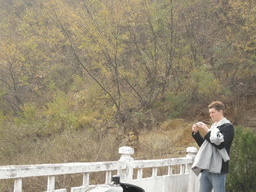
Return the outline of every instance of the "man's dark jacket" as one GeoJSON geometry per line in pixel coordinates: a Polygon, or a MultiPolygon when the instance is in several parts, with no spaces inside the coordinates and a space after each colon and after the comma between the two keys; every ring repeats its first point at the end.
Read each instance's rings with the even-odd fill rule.
{"type": "MultiPolygon", "coordinates": [[[[223,135],[224,137],[224,141],[219,145],[217,145],[213,143],[211,143],[210,138],[211,131],[209,131],[203,138],[199,132],[198,130],[198,132],[194,134],[194,131],[192,134],[193,137],[199,146],[200,147],[203,143],[205,140],[205,139],[215,147],[218,149],[220,149],[225,148],[228,154],[230,155],[230,150],[234,136],[234,128],[232,124],[228,123],[222,125],[217,127],[223,135]]],[[[229,161],[225,162],[222,159],[222,166],[221,173],[228,173],[229,161]]]]}

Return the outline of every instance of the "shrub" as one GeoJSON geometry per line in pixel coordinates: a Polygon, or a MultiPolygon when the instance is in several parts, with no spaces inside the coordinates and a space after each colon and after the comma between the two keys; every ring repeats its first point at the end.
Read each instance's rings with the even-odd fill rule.
{"type": "Polygon", "coordinates": [[[256,143],[256,134],[254,134],[251,130],[247,129],[242,129],[241,127],[237,127],[235,130],[235,137],[233,143],[231,154],[230,168],[229,173],[227,179],[227,191],[251,192],[255,191],[256,187],[256,147],[255,149],[256,143]]]}

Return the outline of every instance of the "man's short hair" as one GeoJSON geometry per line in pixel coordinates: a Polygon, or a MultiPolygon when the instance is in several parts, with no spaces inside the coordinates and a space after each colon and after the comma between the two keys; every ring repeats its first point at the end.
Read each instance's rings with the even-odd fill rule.
{"type": "Polygon", "coordinates": [[[225,108],[224,104],[222,102],[218,101],[215,101],[211,103],[208,107],[209,109],[214,108],[218,111],[222,110],[224,113],[225,108]]]}

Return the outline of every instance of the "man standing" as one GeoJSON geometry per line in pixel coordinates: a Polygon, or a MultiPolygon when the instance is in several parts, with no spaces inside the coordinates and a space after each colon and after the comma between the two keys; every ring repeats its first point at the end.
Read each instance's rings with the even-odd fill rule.
{"type": "Polygon", "coordinates": [[[225,108],[223,104],[218,101],[213,101],[208,107],[210,116],[214,123],[211,125],[210,130],[204,123],[200,122],[193,125],[192,128],[193,132],[192,135],[195,140],[200,147],[199,151],[192,166],[192,170],[197,174],[201,173],[200,182],[200,192],[211,192],[213,188],[215,192],[225,192],[225,186],[229,163],[229,157],[232,141],[234,137],[234,128],[232,124],[224,116],[224,112],[225,108]],[[203,138],[198,129],[201,128],[207,133],[203,138]]]}

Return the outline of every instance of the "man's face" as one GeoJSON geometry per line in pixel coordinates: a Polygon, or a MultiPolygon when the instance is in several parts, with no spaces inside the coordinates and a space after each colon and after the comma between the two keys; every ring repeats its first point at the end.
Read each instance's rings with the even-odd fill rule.
{"type": "Polygon", "coordinates": [[[223,117],[223,111],[222,110],[218,111],[214,108],[210,108],[209,111],[211,119],[215,122],[219,122],[223,117]]]}

